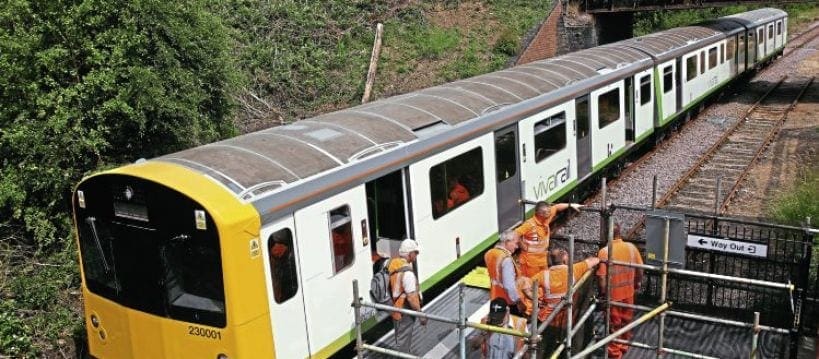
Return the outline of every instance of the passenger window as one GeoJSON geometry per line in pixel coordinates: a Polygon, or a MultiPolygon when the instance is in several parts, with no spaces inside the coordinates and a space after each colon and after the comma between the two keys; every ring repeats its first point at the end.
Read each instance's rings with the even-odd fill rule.
{"type": "Polygon", "coordinates": [[[295,255],[293,248],[293,239],[291,230],[288,227],[275,232],[268,239],[268,248],[271,278],[274,296],[276,303],[282,303],[294,296],[298,290],[298,282],[295,255]]]}
{"type": "Polygon", "coordinates": [[[730,38],[727,43],[727,45],[725,55],[725,59],[726,61],[733,60],[735,56],[736,48],[736,38],[730,38]]]}
{"type": "Polygon", "coordinates": [[[599,128],[601,129],[618,120],[620,116],[620,103],[619,99],[620,89],[618,88],[602,94],[598,98],[598,116],[599,128]]]}
{"type": "Polygon", "coordinates": [[[536,162],[538,163],[548,158],[566,147],[566,120],[565,111],[538,122],[534,124],[535,156],[536,162]]]}
{"type": "Polygon", "coordinates": [[[650,75],[644,75],[640,80],[640,105],[644,105],[650,102],[652,97],[651,89],[651,84],[650,75]]]}
{"type": "Polygon", "coordinates": [[[717,47],[713,48],[709,49],[708,54],[708,68],[709,70],[714,68],[717,64],[717,52],[718,54],[717,47]]]}
{"type": "Polygon", "coordinates": [[[757,40],[760,45],[764,44],[765,37],[764,36],[764,28],[759,28],[757,32],[757,40]]]}
{"type": "Polygon", "coordinates": [[[697,56],[695,55],[688,58],[687,57],[686,64],[686,81],[690,81],[696,77],[697,75],[697,56]]]}
{"type": "Polygon", "coordinates": [[[666,93],[670,92],[673,88],[673,75],[674,73],[673,68],[670,64],[669,66],[665,67],[663,71],[663,81],[664,93],[666,93]]]}
{"type": "Polygon", "coordinates": [[[773,39],[774,35],[774,29],[773,24],[772,24],[768,26],[768,39],[773,39]]]}
{"type": "Polygon", "coordinates": [[[782,33],[782,22],[780,21],[781,22],[777,22],[777,35],[781,35],[782,33]]]}
{"type": "Polygon", "coordinates": [[[700,60],[699,73],[702,74],[705,72],[706,64],[705,56],[705,52],[703,51],[704,52],[700,52],[699,56],[700,60]]]}
{"type": "Polygon", "coordinates": [[[437,165],[432,167],[429,174],[433,217],[435,219],[439,218],[482,194],[484,187],[482,148],[476,148],[437,165]]]}
{"type": "Polygon", "coordinates": [[[330,236],[333,254],[334,274],[339,272],[352,264],[354,260],[354,256],[352,224],[352,219],[350,213],[350,207],[346,205],[329,211],[330,231],[330,236]]]}

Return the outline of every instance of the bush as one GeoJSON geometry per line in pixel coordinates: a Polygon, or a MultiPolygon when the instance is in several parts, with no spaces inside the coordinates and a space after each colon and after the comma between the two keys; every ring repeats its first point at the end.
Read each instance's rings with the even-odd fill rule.
{"type": "Polygon", "coordinates": [[[782,195],[774,201],[771,211],[770,216],[780,222],[795,225],[801,225],[805,221],[806,217],[810,217],[814,227],[819,219],[819,191],[819,170],[813,170],[813,171],[803,175],[794,188],[782,195]]]}
{"type": "Polygon", "coordinates": [[[508,28],[504,28],[501,32],[492,50],[496,53],[508,56],[515,56],[517,53],[519,48],[520,38],[512,29],[508,28]]]}
{"type": "Polygon", "coordinates": [[[192,0],[178,2],[136,1],[122,3],[99,0],[73,1],[27,0],[7,0],[0,12],[0,103],[0,210],[0,218],[8,227],[25,233],[39,249],[60,248],[59,242],[70,235],[68,216],[72,187],[82,176],[102,166],[132,161],[140,157],[150,157],[211,141],[232,133],[230,89],[237,79],[229,58],[229,36],[220,21],[203,8],[204,1],[192,0]]]}

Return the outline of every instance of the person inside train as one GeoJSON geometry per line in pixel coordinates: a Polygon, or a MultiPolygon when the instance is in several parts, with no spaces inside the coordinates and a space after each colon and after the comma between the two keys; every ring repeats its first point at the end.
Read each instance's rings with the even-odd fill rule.
{"type": "Polygon", "coordinates": [[[530,218],[518,227],[515,231],[521,238],[521,253],[518,259],[520,265],[520,269],[523,276],[530,277],[548,268],[548,257],[547,250],[549,246],[550,228],[550,224],[559,212],[572,208],[578,210],[584,206],[574,203],[561,203],[550,205],[545,202],[541,201],[536,203],[535,208],[535,215],[530,218]]]}
{"type": "Polygon", "coordinates": [[[454,208],[468,201],[471,197],[470,192],[466,185],[456,178],[450,186],[450,188],[447,200],[447,210],[454,208]]]}
{"type": "MultiPolygon", "coordinates": [[[[481,347],[481,351],[484,358],[491,359],[505,359],[512,358],[516,352],[523,348],[524,342],[523,337],[517,337],[507,334],[497,333],[486,331],[482,334],[481,347]]],[[[482,323],[523,332],[528,332],[527,321],[523,318],[510,314],[506,301],[501,298],[496,298],[490,302],[489,311],[488,315],[482,319],[482,323]]]]}
{"type": "Polygon", "coordinates": [[[337,227],[332,230],[332,236],[333,248],[335,263],[335,271],[337,272],[344,268],[352,262],[353,252],[353,246],[351,229],[351,225],[343,225],[337,227]]]}
{"type": "Polygon", "coordinates": [[[509,305],[512,313],[520,315],[523,309],[519,294],[516,287],[516,279],[518,275],[518,268],[514,261],[513,254],[517,251],[519,242],[519,235],[513,231],[507,230],[500,234],[498,243],[484,255],[484,259],[490,279],[490,300],[501,298],[509,305]]]}
{"type": "MultiPolygon", "coordinates": [[[[551,266],[547,269],[536,274],[530,281],[538,283],[538,291],[539,305],[538,320],[544,322],[568,293],[569,258],[568,251],[562,248],[555,248],[549,251],[550,262],[551,266]]],[[[564,336],[565,318],[565,311],[561,311],[553,320],[545,331],[543,345],[544,353],[548,355],[555,350],[564,336]]],[[[588,257],[572,265],[572,273],[574,281],[579,280],[585,273],[599,264],[600,260],[596,257],[588,257]]],[[[525,294],[530,300],[534,296],[530,288],[525,294]]]]}
{"type": "MultiPolygon", "coordinates": [[[[422,312],[422,299],[418,279],[413,271],[412,266],[420,252],[420,247],[414,239],[404,239],[399,248],[399,257],[389,261],[388,270],[390,277],[390,287],[395,307],[413,310],[422,312]]],[[[396,349],[404,353],[412,354],[413,329],[416,317],[392,311],[391,315],[393,320],[395,344],[396,349]]],[[[427,317],[418,317],[420,325],[426,325],[427,317]]]]}
{"type": "MultiPolygon", "coordinates": [[[[635,292],[640,289],[643,273],[642,269],[619,265],[612,265],[609,279],[611,288],[611,296],[609,300],[633,305],[635,292]]],[[[635,264],[643,264],[641,254],[634,244],[622,240],[620,224],[614,224],[613,231],[612,260],[635,264]]],[[[634,314],[633,309],[615,306],[611,306],[610,331],[614,332],[631,322],[634,314]]],[[[599,289],[601,294],[601,298],[607,298],[606,278],[608,267],[606,262],[608,258],[608,246],[599,249],[598,256],[601,264],[597,271],[599,289]]],[[[619,359],[625,354],[629,346],[611,341],[607,348],[609,358],[619,359]]],[[[631,332],[626,332],[619,338],[628,341],[631,337],[631,332]]]]}

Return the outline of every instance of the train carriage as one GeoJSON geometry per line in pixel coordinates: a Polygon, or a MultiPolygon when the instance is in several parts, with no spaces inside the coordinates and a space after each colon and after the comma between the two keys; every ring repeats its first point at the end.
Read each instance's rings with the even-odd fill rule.
{"type": "MultiPolygon", "coordinates": [[[[79,244],[87,331],[91,355],[102,358],[154,357],[158,358],[327,357],[353,340],[352,281],[356,279],[367,292],[374,254],[393,255],[402,238],[415,238],[424,250],[415,268],[425,291],[486,250],[496,239],[498,231],[517,225],[526,215],[519,199],[555,201],[593,180],[724,85],[782,52],[786,38],[787,14],[777,9],[761,9],[690,27],[674,29],[417,91],[106,171],[82,180],[74,194],[74,215],[79,244]]],[[[384,316],[372,316],[368,327],[384,316]]]]}

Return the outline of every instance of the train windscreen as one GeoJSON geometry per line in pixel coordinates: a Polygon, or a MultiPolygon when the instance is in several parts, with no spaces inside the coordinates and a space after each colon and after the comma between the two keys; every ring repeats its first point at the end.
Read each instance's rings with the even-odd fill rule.
{"type": "Polygon", "coordinates": [[[226,323],[221,258],[217,229],[209,214],[201,205],[179,192],[146,180],[122,175],[103,175],[86,180],[75,193],[74,209],[85,282],[91,292],[133,309],[168,318],[223,328],[226,323]]]}

